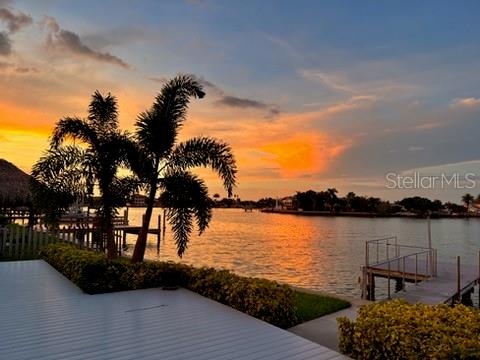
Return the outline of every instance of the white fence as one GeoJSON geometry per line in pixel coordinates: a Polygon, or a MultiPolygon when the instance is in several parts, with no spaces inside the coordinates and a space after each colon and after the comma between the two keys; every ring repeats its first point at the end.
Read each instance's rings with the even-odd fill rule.
{"type": "MultiPolygon", "coordinates": [[[[65,226],[53,232],[50,232],[42,228],[34,228],[17,225],[10,226],[4,228],[0,228],[0,257],[17,259],[32,258],[38,256],[38,253],[45,245],[59,242],[74,243],[81,247],[101,251],[104,249],[104,241],[103,237],[97,234],[96,229],[92,227],[75,227],[65,226]]],[[[116,245],[120,254],[125,245],[124,232],[120,230],[114,230],[116,245]]]]}

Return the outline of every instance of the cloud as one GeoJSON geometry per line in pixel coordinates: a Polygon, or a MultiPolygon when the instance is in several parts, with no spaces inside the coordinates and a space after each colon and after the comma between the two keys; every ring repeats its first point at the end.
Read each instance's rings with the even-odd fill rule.
{"type": "Polygon", "coordinates": [[[239,97],[225,93],[223,90],[216,85],[200,76],[198,79],[201,84],[211,91],[216,98],[215,103],[221,106],[243,109],[253,109],[266,111],[268,117],[276,116],[281,113],[277,106],[273,104],[269,104],[262,101],[246,98],[239,97]]]}
{"type": "Polygon", "coordinates": [[[68,30],[62,29],[53,17],[46,16],[43,21],[43,27],[48,30],[47,39],[47,45],[56,48],[65,50],[75,55],[82,56],[96,61],[108,63],[125,68],[130,68],[130,65],[118,57],[108,52],[101,52],[95,50],[83,43],[78,34],[68,30]]]}
{"type": "Polygon", "coordinates": [[[408,149],[408,151],[413,152],[419,151],[423,151],[424,149],[423,147],[417,146],[410,146],[408,149]]]}
{"type": "Polygon", "coordinates": [[[165,77],[157,76],[150,76],[152,77],[148,77],[148,79],[154,82],[163,84],[164,83],[168,81],[169,80],[165,77]]]}
{"type": "Polygon", "coordinates": [[[300,69],[299,73],[304,79],[314,81],[320,81],[324,85],[334,90],[343,92],[352,93],[356,93],[359,91],[353,87],[349,84],[347,82],[344,77],[337,74],[329,74],[324,72],[312,70],[304,69],[300,69]]]}
{"type": "Polygon", "coordinates": [[[234,96],[228,95],[224,95],[222,98],[216,101],[217,103],[225,106],[241,108],[249,108],[264,109],[268,108],[268,105],[264,103],[259,101],[246,98],[242,98],[234,96]]]}
{"type": "Polygon", "coordinates": [[[303,58],[302,54],[295,49],[289,42],[282,38],[268,34],[263,34],[264,38],[273,44],[282,49],[290,56],[293,58],[297,59],[301,59],[303,58]]]}
{"type": "Polygon", "coordinates": [[[259,148],[265,155],[260,159],[264,162],[278,165],[279,174],[286,177],[297,176],[301,175],[303,177],[324,175],[329,165],[349,147],[350,143],[345,139],[334,139],[330,134],[317,132],[315,134],[301,133],[288,134],[289,129],[283,129],[284,133],[276,140],[266,142],[259,148]],[[339,141],[345,141],[344,143],[339,141]]]}
{"type": "MultiPolygon", "coordinates": [[[[251,109],[265,111],[267,118],[274,117],[280,114],[281,112],[275,104],[269,104],[263,101],[246,98],[238,97],[227,93],[222,89],[213,83],[204,78],[193,75],[206,89],[208,94],[214,95],[213,96],[215,104],[225,107],[241,109],[251,109]]],[[[154,82],[162,84],[169,80],[163,76],[151,76],[147,78],[154,82]]]]}
{"type": "Polygon", "coordinates": [[[3,32],[0,32],[0,55],[4,55],[5,56],[10,54],[12,50],[11,45],[11,41],[7,33],[3,32]]]}
{"type": "MultiPolygon", "coordinates": [[[[9,32],[0,32],[0,55],[6,56],[12,54],[12,44],[11,35],[17,32],[23,28],[33,23],[33,19],[28,15],[19,11],[15,13],[11,10],[5,7],[0,7],[0,18],[0,22],[5,24],[9,32]]],[[[0,3],[0,6],[4,4],[0,3]]],[[[9,3],[5,3],[6,6],[9,3]]]]}
{"type": "Polygon", "coordinates": [[[480,105],[480,98],[469,97],[467,98],[457,98],[453,100],[450,104],[450,107],[462,107],[471,108],[476,107],[480,105]]]}
{"type": "Polygon", "coordinates": [[[415,129],[420,130],[429,130],[438,128],[448,125],[444,122],[436,121],[428,121],[430,122],[425,122],[415,126],[415,129]]]}
{"type": "Polygon", "coordinates": [[[18,66],[12,63],[8,62],[4,62],[0,61],[0,73],[4,73],[5,72],[22,74],[33,73],[38,72],[38,69],[34,67],[18,66]]]}
{"type": "Polygon", "coordinates": [[[363,62],[341,71],[325,71],[321,69],[311,69],[301,68],[297,70],[297,74],[302,78],[308,81],[320,83],[322,87],[329,90],[334,93],[353,95],[373,95],[380,99],[397,101],[402,98],[409,99],[413,96],[417,96],[421,90],[421,86],[411,81],[398,70],[394,68],[399,66],[394,63],[385,62],[363,62]]]}
{"type": "Polygon", "coordinates": [[[7,8],[0,8],[0,21],[5,23],[10,33],[14,33],[18,31],[27,26],[32,25],[33,21],[32,17],[26,14],[19,11],[15,13],[7,8]]]}

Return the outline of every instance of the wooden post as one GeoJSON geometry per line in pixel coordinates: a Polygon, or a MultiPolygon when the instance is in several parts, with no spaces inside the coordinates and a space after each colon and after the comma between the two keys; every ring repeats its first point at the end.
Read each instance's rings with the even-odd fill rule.
{"type": "Polygon", "coordinates": [[[460,270],[460,256],[457,256],[457,300],[459,304],[461,301],[461,290],[460,275],[461,277],[460,270]]]}
{"type": "Polygon", "coordinates": [[[166,209],[163,209],[163,235],[165,238],[166,224],[166,209]]]}
{"type": "Polygon", "coordinates": [[[415,257],[415,285],[417,285],[417,280],[418,264],[418,255],[416,252],[415,257]]]}
{"type": "Polygon", "coordinates": [[[124,225],[128,225],[128,206],[124,212],[124,225]]]}
{"type": "Polygon", "coordinates": [[[370,274],[370,299],[368,300],[375,301],[375,276],[372,274],[370,274]]]}
{"type": "Polygon", "coordinates": [[[160,251],[161,233],[161,224],[162,226],[161,219],[161,215],[158,215],[157,232],[157,255],[160,251]]]}
{"type": "Polygon", "coordinates": [[[390,280],[390,261],[388,261],[388,275],[387,279],[388,285],[387,283],[388,291],[388,297],[389,301],[391,297],[390,280]]]}

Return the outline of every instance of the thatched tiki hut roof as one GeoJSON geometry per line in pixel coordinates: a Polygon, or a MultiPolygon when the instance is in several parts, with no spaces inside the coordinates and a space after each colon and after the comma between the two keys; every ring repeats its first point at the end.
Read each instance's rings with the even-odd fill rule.
{"type": "Polygon", "coordinates": [[[0,207],[4,207],[27,206],[31,204],[30,179],[30,175],[27,174],[8,161],[0,159],[0,207]]]}

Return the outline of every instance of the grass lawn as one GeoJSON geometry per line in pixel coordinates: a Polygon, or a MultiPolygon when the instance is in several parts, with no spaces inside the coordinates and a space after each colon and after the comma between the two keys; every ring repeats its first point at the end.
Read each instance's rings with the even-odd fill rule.
{"type": "Polygon", "coordinates": [[[298,324],[332,313],[351,306],[351,304],[347,301],[332,297],[309,293],[295,291],[296,295],[296,301],[298,324]]]}

